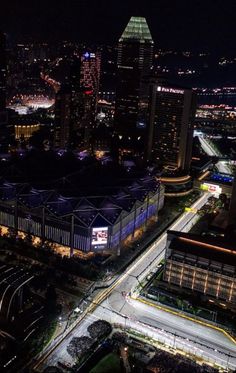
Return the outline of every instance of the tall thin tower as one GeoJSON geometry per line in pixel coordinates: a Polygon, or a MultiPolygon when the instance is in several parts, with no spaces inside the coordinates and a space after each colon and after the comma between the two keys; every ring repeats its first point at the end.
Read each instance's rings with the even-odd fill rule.
{"type": "Polygon", "coordinates": [[[119,138],[121,148],[128,148],[134,150],[138,142],[144,135],[146,127],[146,122],[140,119],[141,101],[144,91],[144,86],[142,82],[144,76],[149,74],[151,70],[153,57],[153,40],[145,18],[143,17],[131,17],[131,18],[120,39],[118,47],[117,73],[116,104],[114,122],[114,129],[119,138]]]}

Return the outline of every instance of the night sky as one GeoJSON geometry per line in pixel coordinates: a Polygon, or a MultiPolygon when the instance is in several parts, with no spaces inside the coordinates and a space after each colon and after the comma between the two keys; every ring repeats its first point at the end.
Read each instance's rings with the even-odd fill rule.
{"type": "Polygon", "coordinates": [[[52,40],[68,39],[79,41],[102,43],[112,43],[116,42],[131,15],[141,15],[146,16],[157,46],[168,48],[200,50],[205,49],[234,53],[236,41],[236,0],[230,0],[130,0],[1,0],[0,27],[13,39],[23,40],[23,38],[30,38],[43,41],[52,40]]]}

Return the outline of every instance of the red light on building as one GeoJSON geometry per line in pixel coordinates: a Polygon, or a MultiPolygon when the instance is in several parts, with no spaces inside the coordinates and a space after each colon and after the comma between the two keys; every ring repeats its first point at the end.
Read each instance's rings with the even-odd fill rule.
{"type": "Polygon", "coordinates": [[[84,93],[87,95],[92,95],[93,94],[93,90],[86,90],[84,93]]]}

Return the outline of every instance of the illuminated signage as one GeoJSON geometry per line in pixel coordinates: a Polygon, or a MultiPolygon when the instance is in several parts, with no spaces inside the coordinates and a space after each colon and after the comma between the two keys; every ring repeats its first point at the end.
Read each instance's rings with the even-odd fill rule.
{"type": "Polygon", "coordinates": [[[82,55],[87,59],[92,58],[94,58],[96,57],[95,53],[86,52],[82,55]]]}
{"type": "Polygon", "coordinates": [[[207,183],[203,183],[202,185],[201,183],[200,189],[205,190],[203,191],[207,191],[214,194],[218,194],[222,193],[222,189],[219,185],[207,183]]]}
{"type": "Polygon", "coordinates": [[[104,227],[100,228],[92,228],[92,246],[100,246],[104,247],[107,245],[108,237],[108,227],[104,227]]]}
{"type": "Polygon", "coordinates": [[[138,121],[136,126],[138,127],[136,128],[145,128],[146,127],[146,123],[145,123],[142,121],[138,121]]]}
{"type": "Polygon", "coordinates": [[[170,93],[179,94],[184,94],[184,90],[176,89],[168,87],[164,87],[158,86],[157,89],[158,92],[170,93]]]}

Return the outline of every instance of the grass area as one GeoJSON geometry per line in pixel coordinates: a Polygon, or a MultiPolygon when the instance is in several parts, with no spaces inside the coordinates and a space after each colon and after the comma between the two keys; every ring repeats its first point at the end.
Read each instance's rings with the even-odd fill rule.
{"type": "Polygon", "coordinates": [[[85,294],[76,288],[71,288],[64,286],[61,284],[59,284],[58,287],[58,289],[70,294],[71,294],[79,298],[83,298],[81,297],[85,294]]]}
{"type": "Polygon", "coordinates": [[[119,356],[115,353],[110,353],[107,355],[101,360],[99,362],[91,371],[90,369],[90,373],[121,373],[120,360],[119,356]]]}

